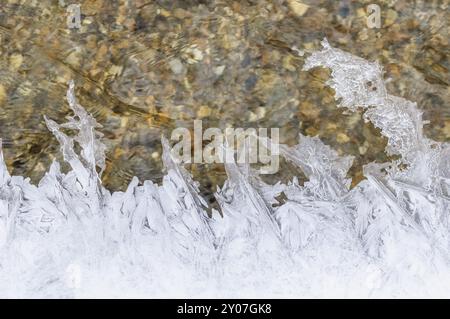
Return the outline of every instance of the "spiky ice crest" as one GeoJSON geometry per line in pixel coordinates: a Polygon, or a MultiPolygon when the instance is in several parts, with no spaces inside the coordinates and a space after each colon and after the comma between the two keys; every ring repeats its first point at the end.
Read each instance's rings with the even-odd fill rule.
{"type": "Polygon", "coordinates": [[[375,297],[450,296],[449,231],[450,195],[450,145],[431,141],[423,136],[421,114],[415,103],[387,94],[379,65],[334,48],[324,39],[322,49],[307,58],[304,68],[327,67],[332,71],[328,84],[335,90],[339,106],[354,112],[359,106],[365,109],[364,118],[377,126],[388,139],[387,151],[401,156],[400,160],[382,164],[371,163],[364,168],[365,179],[351,190],[347,173],[354,159],[340,156],[316,137],[300,136],[299,144],[293,147],[280,144],[280,154],[304,172],[309,181],[301,186],[295,177],[287,184],[266,185],[251,168],[233,163],[224,164],[229,179],[215,194],[221,211],[208,216],[206,202],[199,194],[198,185],[186,169],[175,162],[167,141],[163,138],[163,161],[167,172],[161,185],[145,180],[141,185],[135,176],[125,192],[110,192],[101,185],[100,177],[105,165],[105,147],[100,140],[102,135],[94,129],[100,125],[76,101],[73,81],[69,86],[67,100],[75,115],[62,125],[46,118],[46,124],[59,141],[64,158],[72,170],[62,173],[56,160],[37,186],[21,176],[10,176],[0,151],[0,296],[5,297],[332,297],[375,297]],[[62,132],[63,127],[79,132],[72,138],[62,132]],[[281,203],[275,198],[283,192],[285,200],[281,203]],[[81,153],[76,154],[74,143],[79,143],[81,153]]]}

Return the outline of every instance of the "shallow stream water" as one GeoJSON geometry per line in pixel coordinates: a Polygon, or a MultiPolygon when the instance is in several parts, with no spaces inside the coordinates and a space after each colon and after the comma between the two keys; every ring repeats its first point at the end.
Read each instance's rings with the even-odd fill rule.
{"type": "MultiPolygon", "coordinates": [[[[70,113],[65,98],[68,80],[75,79],[78,101],[101,122],[107,148],[107,167],[103,177],[104,184],[111,190],[123,189],[135,174],[141,179],[159,180],[162,175],[160,136],[178,127],[192,128],[194,119],[203,119],[203,127],[280,127],[280,142],[292,145],[297,142],[298,133],[318,137],[341,153],[356,156],[351,172],[355,184],[362,179],[362,164],[388,159],[384,152],[386,141],[372,125],[363,121],[361,113],[348,114],[337,108],[333,91],[324,85],[330,74],[322,68],[306,72],[301,70],[305,57],[326,37],[333,46],[370,60],[377,60],[383,65],[390,93],[417,102],[429,124],[424,128],[427,136],[438,141],[450,141],[449,37],[450,15],[449,1],[377,1],[381,10],[381,28],[368,28],[366,7],[373,1],[278,0],[274,1],[195,1],[191,0],[131,1],[68,1],[1,0],[0,13],[0,131],[9,168],[16,175],[25,175],[38,182],[54,158],[60,159],[58,143],[44,125],[43,114],[59,122],[70,113]],[[69,28],[67,22],[69,4],[80,4],[81,28],[69,28]]],[[[217,184],[221,184],[225,176],[221,165],[196,165],[191,168],[195,178],[201,182],[204,194],[209,197],[217,184]]],[[[293,168],[283,162],[280,173],[265,178],[274,181],[292,175],[293,168]]]]}

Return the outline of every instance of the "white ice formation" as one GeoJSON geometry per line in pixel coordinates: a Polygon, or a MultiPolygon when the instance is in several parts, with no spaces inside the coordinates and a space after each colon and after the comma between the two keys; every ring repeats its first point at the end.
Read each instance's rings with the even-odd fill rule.
{"type": "Polygon", "coordinates": [[[364,168],[365,179],[352,189],[346,174],[352,163],[352,157],[342,157],[315,137],[300,136],[299,144],[294,147],[280,146],[281,155],[300,168],[309,180],[302,186],[295,177],[289,184],[266,185],[249,167],[236,164],[225,164],[228,180],[215,194],[222,213],[215,211],[210,219],[207,213],[207,203],[199,194],[198,185],[186,169],[176,163],[169,150],[168,142],[163,139],[163,160],[167,172],[161,185],[134,178],[125,192],[110,192],[102,186],[100,177],[105,165],[104,147],[95,119],[78,104],[74,95],[74,83],[70,84],[67,99],[75,115],[62,125],[46,118],[47,126],[59,141],[64,158],[72,170],[62,173],[56,160],[37,186],[26,178],[10,175],[0,153],[0,297],[55,297],[70,298],[93,297],[408,297],[430,296],[450,297],[450,145],[431,141],[423,135],[421,114],[415,103],[387,94],[380,65],[331,47],[325,39],[321,50],[307,57],[304,70],[323,66],[332,70],[328,85],[334,89],[339,106],[352,111],[363,107],[365,120],[372,122],[388,140],[387,153],[399,155],[399,160],[382,164],[371,163],[364,168]],[[62,129],[78,132],[75,137],[68,136],[62,129]],[[281,203],[276,199],[281,193],[285,197],[281,203]]]}

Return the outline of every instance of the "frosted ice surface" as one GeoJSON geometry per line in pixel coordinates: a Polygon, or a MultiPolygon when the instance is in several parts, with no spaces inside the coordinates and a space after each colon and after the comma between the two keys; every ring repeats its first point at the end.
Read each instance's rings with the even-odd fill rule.
{"type": "Polygon", "coordinates": [[[406,161],[411,158],[412,153],[427,146],[429,142],[424,137],[422,131],[422,114],[417,108],[416,103],[388,94],[384,84],[382,67],[376,62],[370,62],[330,46],[325,38],[322,42],[323,49],[312,54],[306,61],[303,69],[307,70],[319,66],[331,68],[331,77],[326,83],[335,90],[335,97],[339,102],[338,106],[354,111],[360,107],[365,109],[365,119],[372,122],[376,127],[380,128],[382,132],[388,139],[388,152],[394,154],[401,154],[406,161]]]}
{"type": "Polygon", "coordinates": [[[315,137],[300,136],[299,144],[293,147],[280,145],[280,154],[299,168],[309,180],[301,186],[295,176],[288,184],[267,185],[248,164],[225,163],[228,179],[215,195],[220,208],[208,216],[208,207],[190,173],[175,161],[167,140],[163,138],[163,160],[166,171],[161,186],[149,181],[140,182],[135,176],[125,192],[110,192],[101,185],[101,174],[105,166],[105,147],[102,143],[99,123],[76,102],[73,81],[69,85],[67,99],[74,114],[64,125],[47,118],[45,122],[60,144],[64,159],[71,167],[64,173],[56,160],[36,187],[26,178],[10,175],[0,151],[0,297],[353,297],[406,297],[429,296],[450,297],[449,237],[450,187],[450,145],[429,140],[423,135],[421,113],[414,102],[387,94],[381,66],[332,47],[324,40],[322,50],[313,53],[307,58],[304,68],[324,67],[332,69],[329,83],[340,106],[352,111],[363,107],[365,119],[372,122],[388,139],[387,152],[400,155],[399,160],[387,163],[371,163],[364,167],[365,179],[352,189],[347,174],[353,160],[351,156],[342,156],[315,137]],[[63,132],[66,127],[75,132],[73,137],[63,132]]]}

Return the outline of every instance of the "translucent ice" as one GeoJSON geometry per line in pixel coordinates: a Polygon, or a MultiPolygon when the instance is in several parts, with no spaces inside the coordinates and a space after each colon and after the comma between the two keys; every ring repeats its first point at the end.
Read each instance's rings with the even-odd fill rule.
{"type": "Polygon", "coordinates": [[[381,66],[332,47],[324,40],[323,49],[307,57],[304,70],[323,66],[332,70],[328,84],[333,88],[340,106],[352,111],[363,107],[365,119],[372,122],[388,139],[387,152],[399,155],[399,160],[387,163],[372,163],[364,167],[365,179],[351,190],[347,173],[354,159],[341,155],[315,137],[300,136],[299,144],[293,147],[279,145],[280,154],[299,168],[308,179],[302,186],[294,175],[288,184],[267,185],[249,165],[229,162],[224,165],[229,179],[215,194],[220,210],[208,215],[208,207],[190,173],[175,161],[167,140],[163,139],[163,160],[166,172],[161,185],[134,178],[125,192],[110,192],[101,185],[101,174],[105,167],[105,147],[102,143],[97,121],[76,102],[73,81],[69,86],[67,100],[74,114],[64,125],[45,118],[47,125],[60,143],[64,159],[71,167],[64,173],[56,160],[36,187],[26,178],[9,175],[0,148],[0,297],[352,297],[385,297],[450,296],[449,231],[450,195],[450,145],[429,140],[423,135],[421,114],[415,103],[388,94],[384,84],[381,66]]]}

